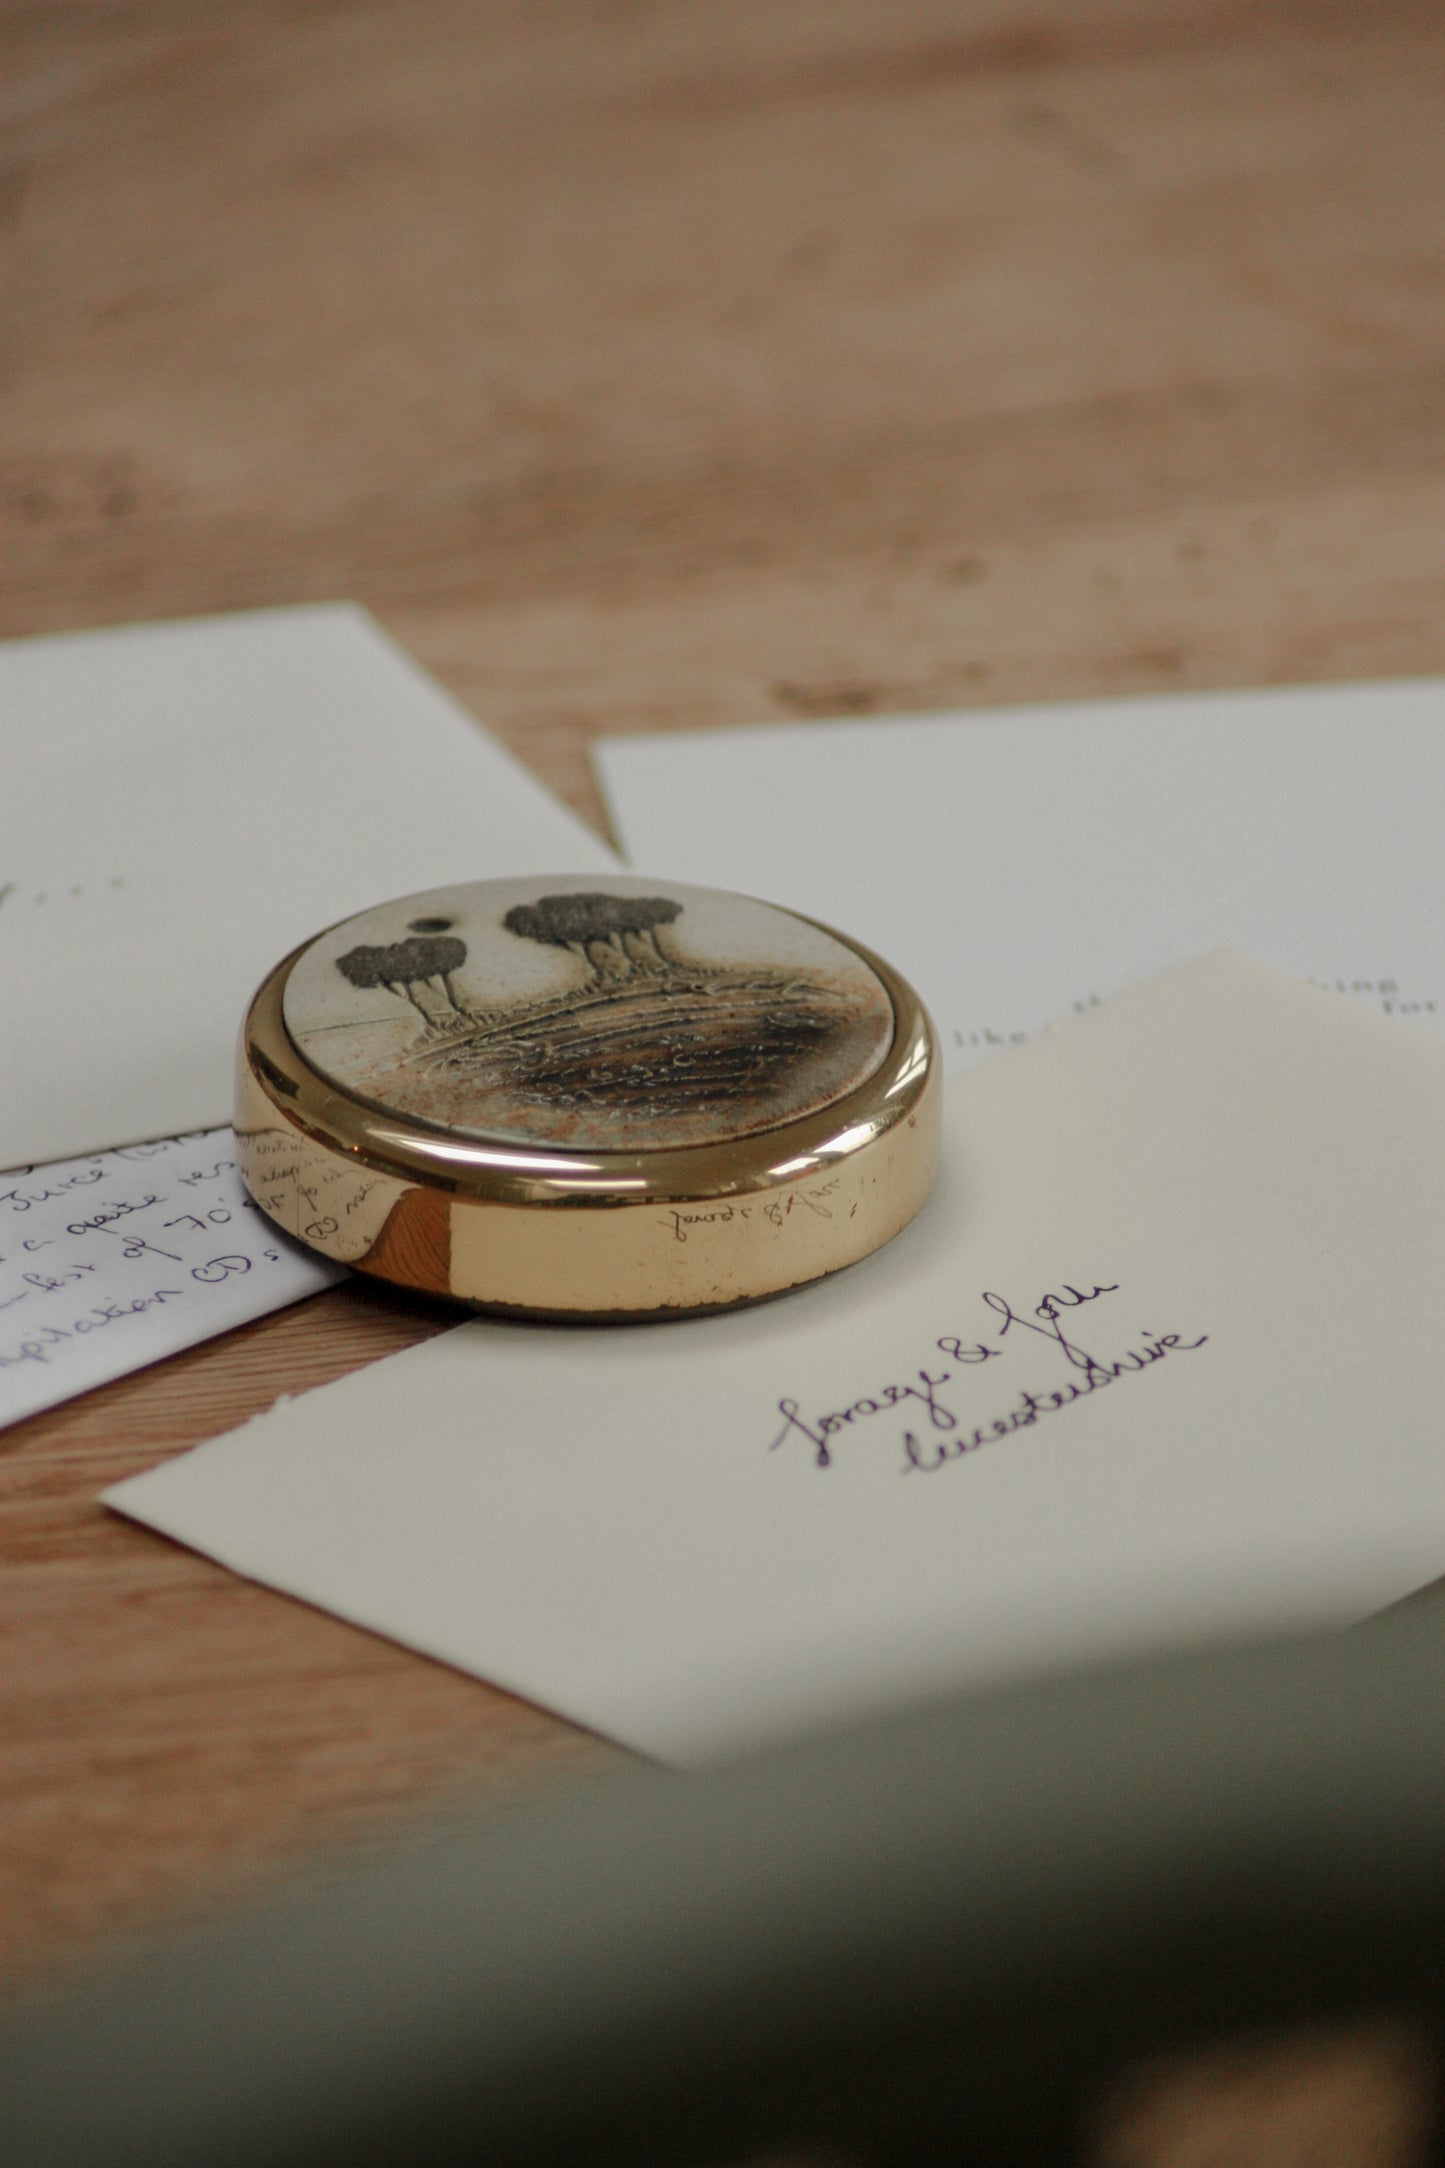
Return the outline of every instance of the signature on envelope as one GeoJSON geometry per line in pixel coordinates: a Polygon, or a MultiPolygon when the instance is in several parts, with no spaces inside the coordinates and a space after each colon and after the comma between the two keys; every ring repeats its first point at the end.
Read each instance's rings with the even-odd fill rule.
{"type": "Polygon", "coordinates": [[[899,1413],[919,1426],[902,1430],[900,1473],[934,1473],[987,1445],[1001,1441],[1119,1381],[1140,1376],[1163,1359],[1206,1346],[1209,1337],[1140,1330],[1133,1344],[1114,1356],[1095,1354],[1077,1338],[1074,1313],[1121,1291],[1121,1283],[1090,1283],[1085,1289],[1069,1283],[1020,1308],[999,1291],[984,1291],[979,1299],[990,1314],[985,1337],[939,1336],[933,1345],[958,1369],[920,1367],[910,1378],[886,1383],[843,1407],[805,1413],[797,1398],[782,1398],[776,1407],[784,1422],[768,1446],[769,1452],[803,1441],[819,1470],[833,1466],[837,1442],[869,1428],[873,1418],[899,1413]],[[1063,1359],[1068,1373],[1060,1383],[1020,1390],[1007,1410],[969,1429],[943,1389],[961,1384],[959,1372],[1005,1358],[1011,1348],[1032,1347],[1040,1337],[1063,1359]]]}

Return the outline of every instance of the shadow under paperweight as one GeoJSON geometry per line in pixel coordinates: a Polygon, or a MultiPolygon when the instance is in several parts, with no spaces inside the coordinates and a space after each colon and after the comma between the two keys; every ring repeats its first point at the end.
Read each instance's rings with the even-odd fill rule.
{"type": "Polygon", "coordinates": [[[901,1230],[925,1201],[937,1166],[940,1082],[933,1031],[919,997],[885,962],[845,936],[783,908],[713,889],[597,875],[470,882],[383,903],[319,934],[272,970],[252,1002],[240,1036],[235,1127],[240,1171],[253,1200],[279,1227],[330,1258],[394,1283],[510,1314],[593,1321],[639,1319],[733,1307],[810,1282],[868,1254],[901,1230]]]}

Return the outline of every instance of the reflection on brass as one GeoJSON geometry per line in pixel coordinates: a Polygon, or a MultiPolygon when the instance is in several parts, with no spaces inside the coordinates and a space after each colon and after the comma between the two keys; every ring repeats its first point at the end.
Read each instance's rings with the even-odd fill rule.
{"type": "Polygon", "coordinates": [[[405,1190],[394,1202],[377,1239],[366,1253],[365,1267],[370,1272],[397,1284],[440,1292],[451,1291],[451,1217],[449,1199],[435,1190],[413,1188],[405,1190]]]}
{"type": "Polygon", "coordinates": [[[257,994],[243,1028],[238,1065],[238,1164],[255,1201],[285,1230],[328,1256],[390,1280],[492,1309],[557,1318],[626,1319],[725,1308],[805,1283],[863,1256],[895,1235],[920,1208],[935,1175],[940,1091],[931,1027],[915,995],[885,963],[828,929],[768,906],[675,885],[665,894],[623,877],[577,892],[554,881],[480,883],[399,900],[319,936],[277,967],[257,994]]]}

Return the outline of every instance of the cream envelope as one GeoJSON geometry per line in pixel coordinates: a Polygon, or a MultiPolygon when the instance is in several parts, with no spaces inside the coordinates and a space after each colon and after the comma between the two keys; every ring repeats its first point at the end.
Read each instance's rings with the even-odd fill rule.
{"type": "Polygon", "coordinates": [[[1162,1638],[1363,1615],[1445,1570],[1445,1429],[1437,1355],[1445,1303],[1445,1046],[1233,954],[1178,968],[953,1083],[945,1119],[945,1175],[919,1222],[873,1260],[799,1295],[728,1317],[624,1330],[530,1328],[482,1320],[300,1400],[106,1494],[108,1503],[254,1577],[491,1679],[654,1755],[683,1762],[907,1696],[1162,1638]]]}

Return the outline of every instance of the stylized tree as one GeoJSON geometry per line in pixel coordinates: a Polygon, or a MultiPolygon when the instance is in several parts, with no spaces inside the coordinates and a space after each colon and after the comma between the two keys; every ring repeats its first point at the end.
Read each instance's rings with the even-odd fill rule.
{"type": "Polygon", "coordinates": [[[628,975],[635,965],[647,970],[667,969],[670,960],[658,941],[658,929],[679,917],[683,906],[669,898],[617,896],[601,892],[582,892],[540,897],[534,904],[515,906],[502,920],[506,929],[523,938],[568,949],[578,956],[593,977],[628,975]]]}
{"type": "Polygon", "coordinates": [[[624,944],[630,939],[633,945],[631,953],[649,968],[666,968],[671,960],[659,939],[659,928],[670,924],[679,917],[682,907],[674,899],[660,898],[620,898],[615,900],[623,907],[618,930],[624,944]]]}
{"type": "Polygon", "coordinates": [[[360,989],[380,986],[407,999],[430,1024],[434,1019],[413,989],[423,983],[439,984],[453,1013],[464,1014],[450,976],[466,962],[466,943],[453,936],[426,936],[411,938],[385,946],[359,945],[337,959],[337,968],[352,985],[360,989]]]}

